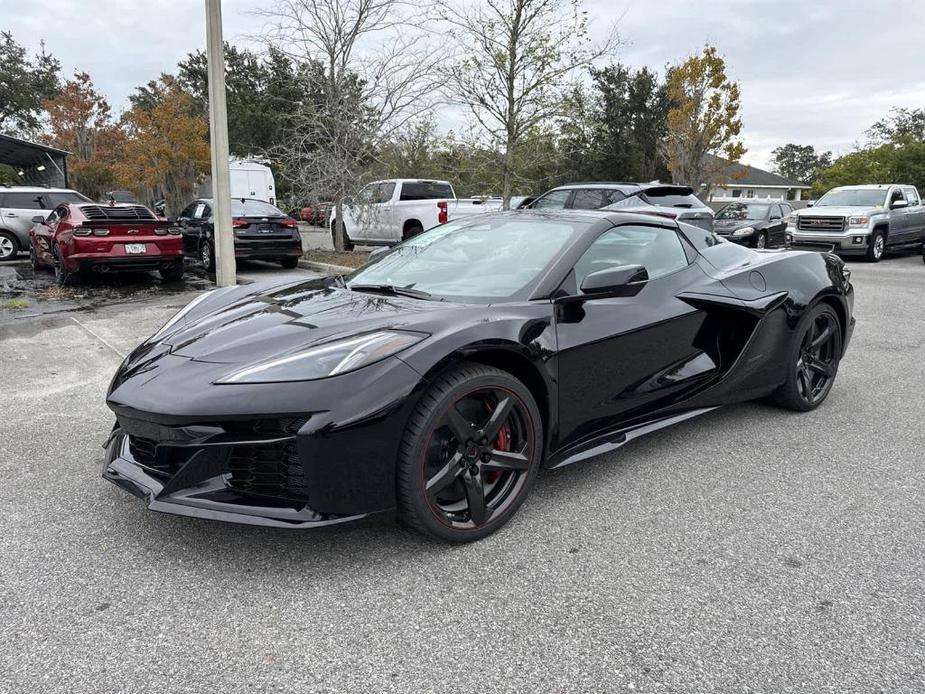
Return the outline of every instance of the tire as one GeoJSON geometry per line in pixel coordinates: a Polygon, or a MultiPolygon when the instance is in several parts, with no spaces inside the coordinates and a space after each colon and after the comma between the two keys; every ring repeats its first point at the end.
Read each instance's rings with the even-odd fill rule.
{"type": "Polygon", "coordinates": [[[29,252],[30,262],[32,268],[34,272],[39,271],[42,267],[39,262],[34,246],[30,244],[29,252]]]}
{"type": "Polygon", "coordinates": [[[60,253],[58,247],[54,245],[53,252],[53,264],[56,284],[61,287],[72,285],[75,273],[68,271],[60,257],[60,253]]]}
{"type": "Polygon", "coordinates": [[[480,539],[496,531],[510,519],[526,498],[538,471],[544,441],[540,413],[529,390],[509,373],[489,366],[464,362],[435,378],[418,402],[407,423],[400,447],[397,465],[397,492],[400,521],[422,533],[447,542],[467,542],[480,539]],[[500,417],[494,425],[491,420],[493,416],[500,417]]]}
{"type": "Polygon", "coordinates": [[[163,281],[168,282],[173,282],[180,281],[184,278],[185,268],[183,262],[175,263],[167,268],[163,268],[159,269],[159,274],[163,281]]]}
{"type": "Polygon", "coordinates": [[[215,256],[213,247],[210,239],[205,239],[200,243],[199,255],[199,259],[202,264],[205,271],[210,274],[215,273],[215,256]]]}
{"type": "Polygon", "coordinates": [[[19,250],[19,244],[15,236],[7,232],[0,232],[0,261],[10,260],[16,257],[19,250]]]}
{"type": "Polygon", "coordinates": [[[285,269],[295,269],[298,265],[299,257],[294,256],[290,257],[286,257],[279,260],[281,266],[285,269]]]}
{"type": "MultiPolygon", "coordinates": [[[[344,251],[353,251],[355,247],[354,242],[350,239],[345,227],[344,232],[344,251]]],[[[332,246],[336,251],[336,222],[331,225],[332,246]]]]}
{"type": "Polygon", "coordinates": [[[754,246],[757,249],[763,249],[767,248],[768,243],[768,239],[766,231],[760,231],[755,239],[754,246]]]}
{"type": "Polygon", "coordinates": [[[885,251],[886,245],[886,239],[884,233],[878,229],[872,234],[865,257],[868,262],[876,263],[880,261],[885,251]]]}
{"type": "Polygon", "coordinates": [[[424,231],[423,227],[419,225],[414,225],[406,229],[403,235],[402,240],[403,241],[407,240],[416,236],[424,231]]]}
{"type": "Polygon", "coordinates": [[[815,409],[827,398],[836,377],[842,349],[843,340],[842,329],[837,314],[829,304],[818,304],[807,311],[799,323],[788,349],[786,382],[771,396],[777,405],[787,409],[804,412],[815,409]],[[823,340],[823,333],[828,330],[831,334],[823,340]],[[818,341],[819,347],[813,347],[818,341]]]}

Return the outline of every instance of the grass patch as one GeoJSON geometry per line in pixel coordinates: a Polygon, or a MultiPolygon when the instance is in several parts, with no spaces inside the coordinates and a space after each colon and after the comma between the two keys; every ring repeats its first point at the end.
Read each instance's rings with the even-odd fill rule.
{"type": "Polygon", "coordinates": [[[7,301],[3,304],[3,308],[5,309],[14,311],[27,309],[30,305],[27,299],[21,297],[17,297],[7,301]]]}
{"type": "Polygon", "coordinates": [[[323,249],[310,249],[304,253],[304,259],[309,261],[344,266],[352,268],[358,268],[367,262],[368,252],[356,251],[338,251],[323,249]]]}

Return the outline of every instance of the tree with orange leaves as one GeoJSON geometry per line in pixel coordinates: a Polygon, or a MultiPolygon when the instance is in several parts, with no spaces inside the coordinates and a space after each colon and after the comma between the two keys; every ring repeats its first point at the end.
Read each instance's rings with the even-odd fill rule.
{"type": "Polygon", "coordinates": [[[96,90],[89,75],[85,73],[76,73],[73,79],[65,82],[60,92],[42,104],[48,115],[49,125],[48,143],[71,153],[69,164],[70,179],[75,188],[97,200],[115,184],[114,167],[122,156],[126,136],[120,126],[112,120],[111,109],[105,98],[96,90]]]}
{"type": "Polygon", "coordinates": [[[165,198],[168,215],[176,215],[194,196],[197,184],[210,169],[210,153],[207,139],[208,123],[190,94],[181,87],[171,75],[162,75],[159,80],[151,82],[143,90],[143,98],[134,98],[132,109],[124,115],[123,122],[127,135],[124,157],[117,169],[117,177],[128,187],[134,185],[133,190],[139,190],[149,204],[161,195],[165,198]]]}

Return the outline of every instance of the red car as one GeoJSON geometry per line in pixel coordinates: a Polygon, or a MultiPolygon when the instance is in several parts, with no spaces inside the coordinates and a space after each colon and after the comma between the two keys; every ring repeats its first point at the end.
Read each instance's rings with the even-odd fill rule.
{"type": "Polygon", "coordinates": [[[136,272],[157,270],[165,281],[181,280],[184,272],[181,229],[157,218],[151,210],[139,204],[114,204],[68,203],[57,206],[47,220],[38,215],[32,219],[34,225],[30,232],[30,257],[34,269],[45,267],[54,269],[58,285],[66,285],[76,274],[86,277],[96,273],[132,271],[136,272]]]}

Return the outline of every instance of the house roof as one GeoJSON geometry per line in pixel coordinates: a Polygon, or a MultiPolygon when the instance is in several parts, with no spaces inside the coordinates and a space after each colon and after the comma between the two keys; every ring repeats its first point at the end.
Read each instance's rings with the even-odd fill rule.
{"type": "Polygon", "coordinates": [[[803,183],[791,180],[774,173],[739,163],[732,163],[722,158],[711,155],[706,155],[710,163],[718,166],[721,172],[717,179],[719,185],[789,188],[802,189],[809,189],[812,187],[803,183]]]}

